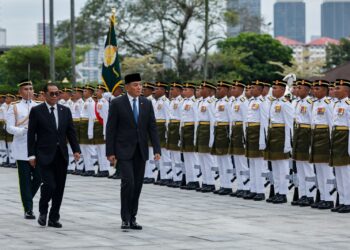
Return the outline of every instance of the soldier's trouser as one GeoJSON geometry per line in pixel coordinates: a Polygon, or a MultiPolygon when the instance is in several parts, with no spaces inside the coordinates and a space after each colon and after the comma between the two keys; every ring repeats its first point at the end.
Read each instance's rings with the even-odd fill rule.
{"type": "Polygon", "coordinates": [[[220,187],[225,188],[232,188],[232,185],[231,181],[233,177],[233,167],[230,155],[219,155],[221,156],[216,156],[219,170],[220,178],[220,187]]]}
{"type": "Polygon", "coordinates": [[[170,151],[171,160],[172,164],[172,171],[173,181],[181,181],[182,179],[183,174],[184,170],[184,164],[181,160],[181,152],[177,151],[170,151]]]}
{"type": "Polygon", "coordinates": [[[249,171],[247,159],[244,155],[235,155],[233,156],[236,169],[237,185],[237,189],[240,190],[249,190],[250,188],[250,182],[246,183],[246,185],[244,185],[244,183],[248,178],[248,176],[243,174],[243,176],[241,173],[247,172],[249,171]]]}
{"type": "Polygon", "coordinates": [[[106,145],[104,144],[99,144],[95,145],[100,171],[109,171],[110,169],[110,163],[107,158],[106,155],[106,145]]]}
{"type": "Polygon", "coordinates": [[[74,171],[76,167],[76,162],[75,162],[73,153],[70,145],[68,143],[67,147],[68,145],[68,153],[69,157],[68,170],[72,170],[74,171]]]}
{"type": "Polygon", "coordinates": [[[262,174],[265,170],[265,166],[266,164],[265,160],[261,157],[257,158],[249,158],[250,164],[250,183],[251,181],[250,191],[254,193],[265,193],[264,182],[265,179],[264,178],[262,175],[262,174]]]}
{"type": "Polygon", "coordinates": [[[28,161],[24,161],[18,160],[17,163],[19,181],[20,191],[21,198],[24,210],[25,211],[32,211],[33,209],[33,199],[41,184],[41,179],[39,169],[39,167],[34,168],[30,166],[29,162],[28,161]]]}
{"type": "Polygon", "coordinates": [[[10,164],[14,164],[16,162],[14,158],[13,159],[12,150],[12,142],[8,142],[8,146],[7,151],[8,153],[7,154],[9,158],[9,162],[10,164]]]}
{"type": "Polygon", "coordinates": [[[335,166],[335,171],[337,186],[338,191],[339,195],[339,204],[350,205],[350,166],[337,166],[336,168],[335,166]]]}
{"type": "Polygon", "coordinates": [[[1,140],[0,143],[0,164],[4,163],[5,161],[6,163],[7,155],[6,142],[3,140],[1,140]]]}
{"type": "Polygon", "coordinates": [[[299,183],[299,198],[303,197],[301,196],[313,197],[313,194],[310,190],[314,184],[315,183],[309,182],[311,181],[306,181],[306,178],[310,178],[315,177],[314,171],[313,164],[310,163],[305,161],[296,161],[297,173],[297,175],[299,183]]]}
{"type": "Polygon", "coordinates": [[[172,171],[170,171],[172,168],[172,164],[170,156],[170,151],[165,148],[161,148],[161,152],[160,167],[160,177],[162,180],[167,179],[171,179],[172,177],[172,171]]]}
{"type": "Polygon", "coordinates": [[[315,163],[316,172],[316,176],[320,192],[320,196],[321,200],[326,201],[333,201],[332,197],[329,192],[332,190],[333,186],[332,184],[327,184],[327,181],[330,180],[334,179],[334,175],[331,167],[329,167],[328,163],[315,163]]]}
{"type": "Polygon", "coordinates": [[[155,174],[154,174],[153,170],[155,167],[154,156],[153,151],[153,147],[149,147],[149,160],[146,161],[145,172],[145,176],[143,177],[148,178],[155,178],[155,174]]]}
{"type": "MultiPolygon", "coordinates": [[[[94,165],[95,161],[92,158],[93,155],[96,155],[96,152],[95,145],[89,145],[83,144],[82,146],[81,144],[81,149],[83,156],[85,168],[85,171],[94,171],[94,165]]],[[[79,170],[82,170],[82,167],[80,167],[79,170]]]]}
{"type": "Polygon", "coordinates": [[[288,188],[289,182],[287,178],[289,174],[289,161],[288,159],[286,160],[272,160],[271,162],[273,178],[274,184],[275,192],[280,194],[285,195],[288,193],[288,188]]]}
{"type": "Polygon", "coordinates": [[[215,165],[214,156],[209,153],[198,153],[199,163],[201,167],[203,184],[212,185],[214,185],[215,184],[214,175],[212,171],[212,168],[216,166],[215,165]]]}
{"type": "Polygon", "coordinates": [[[196,158],[195,153],[191,152],[183,152],[184,162],[186,178],[186,184],[188,184],[190,182],[194,182],[198,181],[198,180],[195,169],[196,162],[196,158]]]}

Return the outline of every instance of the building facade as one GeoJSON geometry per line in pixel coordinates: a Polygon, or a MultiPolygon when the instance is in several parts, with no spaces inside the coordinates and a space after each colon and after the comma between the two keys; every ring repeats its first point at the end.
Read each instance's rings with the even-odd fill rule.
{"type": "Polygon", "coordinates": [[[50,44],[50,25],[47,23],[45,23],[45,25],[42,23],[37,23],[37,44],[50,44]]]}

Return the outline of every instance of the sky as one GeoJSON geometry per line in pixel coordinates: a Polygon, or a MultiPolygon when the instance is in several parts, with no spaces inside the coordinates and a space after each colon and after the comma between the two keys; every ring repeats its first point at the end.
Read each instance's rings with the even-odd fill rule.
{"type": "MultiPolygon", "coordinates": [[[[0,0],[0,27],[7,29],[7,45],[32,45],[37,43],[37,23],[42,22],[42,0],[0,0]]],[[[306,16],[308,17],[306,31],[307,40],[310,41],[311,36],[320,36],[320,3],[324,0],[306,0],[306,16]]],[[[59,20],[70,19],[70,0],[54,0],[54,6],[55,10],[54,17],[55,23],[59,20]]],[[[262,4],[261,12],[267,23],[272,22],[270,32],[272,35],[273,29],[273,5],[276,0],[261,0],[262,4]]],[[[75,0],[75,12],[78,16],[80,10],[88,0],[75,0]]],[[[49,1],[46,0],[46,20],[48,23],[49,17],[49,10],[48,5],[49,1]]]]}

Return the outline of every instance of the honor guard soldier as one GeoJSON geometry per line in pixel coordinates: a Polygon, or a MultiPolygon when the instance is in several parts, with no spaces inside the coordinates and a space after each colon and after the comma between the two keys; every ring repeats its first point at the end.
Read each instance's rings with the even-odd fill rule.
{"type": "Polygon", "coordinates": [[[30,167],[27,150],[27,138],[29,114],[32,107],[37,106],[36,102],[32,101],[33,93],[32,81],[25,79],[18,84],[19,92],[22,97],[21,101],[14,102],[10,106],[6,116],[6,128],[9,134],[14,135],[13,142],[11,146],[13,155],[17,163],[21,198],[24,210],[24,215],[25,219],[35,219],[33,211],[33,199],[41,184],[39,169],[37,168],[30,167]]]}
{"type": "Polygon", "coordinates": [[[272,203],[276,204],[285,203],[287,202],[288,185],[289,183],[287,179],[289,172],[289,163],[290,153],[292,149],[291,142],[291,137],[293,126],[293,117],[294,111],[292,105],[288,100],[284,98],[287,82],[277,80],[273,82],[272,92],[274,99],[270,106],[269,115],[269,126],[267,136],[267,142],[265,152],[265,160],[271,161],[274,186],[276,194],[272,199],[272,203]]]}
{"type": "Polygon", "coordinates": [[[246,99],[247,97],[248,102],[252,96],[251,93],[251,87],[248,83],[248,85],[246,85],[245,92],[244,92],[246,99]]]}
{"type": "Polygon", "coordinates": [[[5,117],[7,110],[5,106],[5,101],[6,95],[0,95],[0,97],[2,101],[0,105],[0,166],[3,167],[7,157],[6,138],[5,117]]]}
{"type": "Polygon", "coordinates": [[[248,107],[248,101],[244,93],[245,84],[239,81],[235,81],[231,89],[233,100],[231,104],[232,113],[231,136],[229,152],[233,157],[236,170],[237,184],[237,191],[231,194],[231,196],[236,197],[242,197],[249,193],[250,185],[248,178],[249,178],[249,174],[248,161],[245,155],[245,138],[246,118],[248,107]]]}
{"type": "Polygon", "coordinates": [[[81,114],[80,127],[80,135],[81,151],[82,151],[85,168],[85,173],[81,174],[83,176],[93,176],[95,173],[94,166],[94,162],[92,158],[93,155],[96,155],[96,149],[94,143],[94,124],[96,120],[95,109],[95,102],[92,97],[94,92],[94,88],[89,85],[85,85],[83,89],[84,102],[84,106],[81,114]]]}
{"type": "Polygon", "coordinates": [[[331,209],[332,212],[345,213],[350,213],[350,145],[349,141],[350,115],[350,101],[349,97],[350,93],[350,80],[338,79],[335,83],[335,97],[339,100],[334,104],[333,117],[333,127],[331,139],[331,143],[330,166],[335,167],[335,174],[337,185],[337,189],[339,196],[339,205],[331,209]]]}
{"type": "Polygon", "coordinates": [[[198,157],[202,175],[202,188],[197,190],[204,193],[209,192],[215,191],[215,181],[212,169],[216,167],[216,161],[215,156],[211,155],[211,150],[210,145],[212,145],[214,138],[215,116],[215,100],[213,100],[213,96],[216,90],[216,85],[207,81],[203,81],[201,84],[201,95],[202,99],[199,104],[198,109],[198,123],[196,140],[196,152],[198,153],[198,157]]]}
{"type": "Polygon", "coordinates": [[[194,94],[195,94],[196,87],[195,83],[187,82],[183,84],[183,89],[182,94],[184,98],[181,108],[180,134],[180,140],[179,145],[181,146],[181,150],[183,154],[185,170],[186,180],[186,185],[181,186],[181,189],[194,190],[199,188],[199,183],[196,171],[195,172],[196,158],[195,152],[196,130],[196,125],[198,122],[198,108],[194,94]]]}
{"type": "Polygon", "coordinates": [[[215,106],[215,119],[214,138],[213,142],[210,146],[212,155],[216,156],[217,162],[219,168],[220,182],[220,189],[213,192],[216,194],[223,195],[227,195],[232,193],[232,183],[231,181],[233,177],[233,166],[231,158],[229,154],[230,134],[230,125],[232,117],[232,111],[229,100],[227,95],[232,84],[228,82],[224,81],[220,81],[217,85],[217,99],[215,106]]]}
{"type": "Polygon", "coordinates": [[[94,144],[96,149],[97,157],[99,165],[99,172],[93,176],[98,177],[109,177],[110,164],[106,156],[106,148],[105,139],[106,127],[108,115],[109,107],[109,103],[103,96],[104,93],[108,91],[106,87],[102,84],[98,84],[95,91],[98,100],[95,104],[95,114],[97,119],[94,124],[94,144]]]}
{"type": "Polygon", "coordinates": [[[173,183],[169,186],[177,188],[181,186],[183,175],[184,169],[184,165],[181,159],[181,152],[178,143],[180,139],[180,130],[181,108],[182,104],[184,100],[181,95],[182,89],[182,84],[178,82],[172,82],[170,85],[170,95],[171,99],[170,103],[169,116],[170,119],[168,127],[167,136],[167,149],[169,150],[172,163],[173,163],[172,168],[173,183]]]}
{"type": "Polygon", "coordinates": [[[329,167],[330,145],[330,135],[333,125],[333,104],[327,96],[327,93],[329,82],[322,80],[318,80],[313,82],[313,91],[316,99],[313,104],[312,119],[312,132],[311,141],[310,162],[314,164],[316,169],[316,176],[320,194],[320,201],[311,205],[312,208],[326,209],[330,209],[334,207],[334,203],[330,192],[332,188],[328,181],[334,179],[333,169],[329,167]]]}
{"type": "Polygon", "coordinates": [[[169,104],[169,100],[166,96],[166,92],[168,84],[164,82],[159,81],[155,83],[154,97],[155,99],[155,115],[158,133],[160,141],[162,159],[159,162],[160,180],[157,181],[156,184],[167,185],[171,183],[172,179],[172,164],[169,152],[166,147],[167,138],[167,134],[169,119],[169,111],[170,107],[169,104]]]}
{"type": "Polygon", "coordinates": [[[253,199],[259,201],[265,199],[264,177],[263,179],[262,174],[266,169],[266,163],[263,157],[263,153],[266,147],[266,136],[268,125],[268,111],[267,106],[264,102],[264,98],[261,96],[264,86],[265,85],[261,82],[257,80],[251,83],[251,93],[252,97],[249,99],[248,106],[246,129],[246,149],[245,153],[247,158],[249,159],[250,167],[250,192],[242,198],[247,199],[253,199]]]}
{"type": "Polygon", "coordinates": [[[292,202],[292,205],[309,206],[314,203],[313,193],[310,191],[312,188],[312,182],[306,180],[315,177],[313,165],[309,161],[310,156],[311,132],[311,126],[313,102],[309,95],[312,83],[306,80],[300,79],[296,83],[298,89],[293,93],[297,96],[297,100],[295,103],[291,103],[295,105],[294,118],[295,124],[294,122],[293,145],[293,150],[292,157],[294,161],[295,159],[297,170],[297,174],[299,185],[299,200],[292,202]]]}
{"type": "MultiPolygon", "coordinates": [[[[151,184],[155,182],[155,176],[154,172],[156,171],[155,166],[155,162],[153,159],[153,149],[150,139],[148,143],[149,147],[149,160],[146,161],[144,184],[151,184]]],[[[144,97],[145,97],[152,102],[153,108],[155,111],[155,98],[153,97],[154,87],[155,89],[155,84],[150,82],[144,82],[143,84],[142,93],[144,97]]]]}
{"type": "Polygon", "coordinates": [[[4,166],[7,167],[11,167],[15,168],[16,167],[15,160],[13,157],[12,150],[11,152],[11,147],[13,140],[13,134],[8,133],[6,129],[6,121],[7,113],[12,102],[14,102],[16,99],[16,95],[11,94],[7,94],[6,97],[5,102],[2,106],[3,112],[4,112],[5,122],[5,137],[6,151],[4,155],[3,156],[4,162],[4,166]]]}

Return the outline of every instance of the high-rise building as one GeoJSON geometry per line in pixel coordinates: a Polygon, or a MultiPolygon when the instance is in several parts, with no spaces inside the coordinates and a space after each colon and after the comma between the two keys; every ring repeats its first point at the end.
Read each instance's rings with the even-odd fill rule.
{"type": "Polygon", "coordinates": [[[276,37],[281,36],[298,41],[304,43],[305,41],[306,29],[306,25],[305,2],[302,0],[277,0],[274,6],[274,36],[276,37]]]}
{"type": "Polygon", "coordinates": [[[227,0],[227,9],[232,10],[238,13],[239,17],[239,21],[237,25],[233,26],[229,24],[227,26],[227,30],[228,36],[236,36],[242,32],[253,32],[260,33],[261,25],[261,0],[227,0]]]}
{"type": "Polygon", "coordinates": [[[2,28],[0,28],[0,46],[6,46],[6,29],[2,28]]]}
{"type": "Polygon", "coordinates": [[[45,44],[49,44],[50,42],[50,25],[47,23],[46,22],[44,27],[44,24],[42,23],[37,23],[37,43],[40,44],[44,44],[44,32],[45,34],[45,44]],[[45,29],[43,28],[45,27],[45,29]]]}
{"type": "Polygon", "coordinates": [[[350,36],[350,0],[325,0],[321,6],[321,35],[324,37],[329,37],[335,39],[345,38],[350,36]]]}

